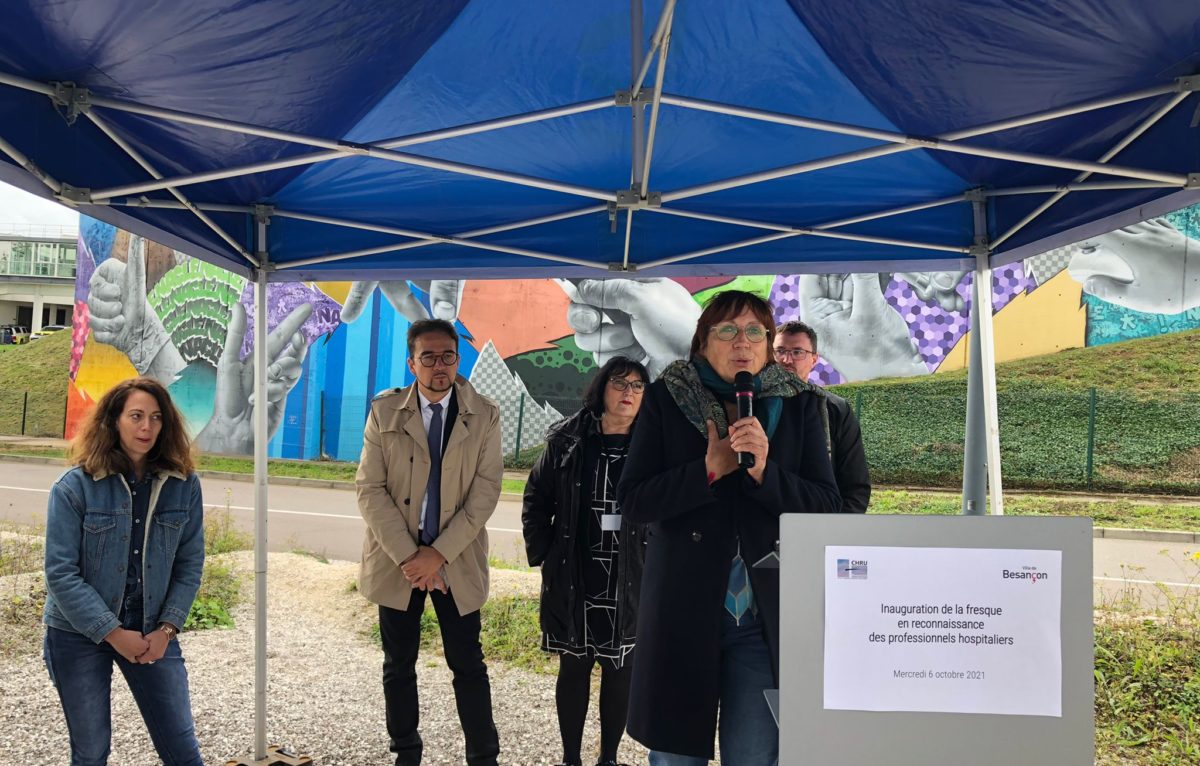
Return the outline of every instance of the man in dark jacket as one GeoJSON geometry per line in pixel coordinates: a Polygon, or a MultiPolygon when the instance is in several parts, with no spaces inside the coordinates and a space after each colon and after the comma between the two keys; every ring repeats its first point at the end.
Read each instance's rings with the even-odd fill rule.
{"type": "MultiPolygon", "coordinates": [[[[826,390],[834,474],[843,501],[842,511],[848,513],[865,513],[869,504],[871,489],[867,462],[859,423],[848,401],[826,390]]],[[[778,326],[773,347],[775,361],[806,382],[819,357],[817,351],[817,333],[808,325],[799,321],[791,321],[778,326]]]]}

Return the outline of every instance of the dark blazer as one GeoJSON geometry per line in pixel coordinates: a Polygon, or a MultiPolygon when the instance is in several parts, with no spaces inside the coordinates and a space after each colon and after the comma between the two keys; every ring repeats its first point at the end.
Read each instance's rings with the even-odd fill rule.
{"type": "MultiPolygon", "coordinates": [[[[736,471],[708,486],[705,463],[707,440],[686,418],[661,380],[647,389],[617,495],[626,519],[650,524],[642,589],[637,656],[633,672],[628,728],[630,735],[651,749],[712,759],[720,688],[720,643],[724,598],[732,560],[740,538],[742,555],[749,567],[777,547],[780,514],[796,512],[835,513],[842,507],[826,444],[817,394],[807,393],[785,399],[780,420],[772,436],[762,486],[757,485],[743,471],[736,471]]],[[[779,570],[750,569],[749,573],[777,677],[779,649],[779,570]]]]}
{"type": "Polygon", "coordinates": [[[870,502],[871,486],[867,461],[859,422],[848,400],[826,391],[833,454],[832,459],[835,477],[842,499],[842,513],[865,513],[870,502]]]}
{"type": "MultiPolygon", "coordinates": [[[[584,646],[584,615],[583,554],[579,537],[581,524],[587,524],[583,471],[587,443],[602,438],[595,419],[588,410],[583,410],[552,426],[548,434],[546,447],[531,472],[526,485],[522,515],[523,532],[529,564],[542,567],[540,623],[544,635],[561,642],[576,646],[584,646]]],[[[636,639],[641,580],[645,551],[645,526],[624,519],[619,534],[618,557],[617,634],[623,642],[636,639]]]]}

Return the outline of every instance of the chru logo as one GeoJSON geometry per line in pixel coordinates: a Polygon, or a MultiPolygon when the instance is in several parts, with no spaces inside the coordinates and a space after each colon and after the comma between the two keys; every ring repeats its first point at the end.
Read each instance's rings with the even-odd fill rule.
{"type": "Polygon", "coordinates": [[[868,573],[868,562],[864,560],[837,559],[837,577],[840,579],[867,579],[868,573]]]}
{"type": "Polygon", "coordinates": [[[1002,578],[1008,580],[1023,580],[1028,581],[1032,584],[1049,579],[1049,573],[1043,571],[1039,571],[1036,567],[1024,566],[1019,570],[1002,569],[1002,578]]]}

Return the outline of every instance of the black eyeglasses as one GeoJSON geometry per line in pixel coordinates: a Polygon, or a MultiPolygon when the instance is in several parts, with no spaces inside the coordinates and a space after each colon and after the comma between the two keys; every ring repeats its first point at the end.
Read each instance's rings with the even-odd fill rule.
{"type": "Polygon", "coordinates": [[[646,387],[646,383],[641,380],[630,381],[624,378],[615,376],[609,378],[609,383],[617,390],[623,392],[631,388],[635,393],[642,393],[646,387]]]}
{"type": "Polygon", "coordinates": [[[425,367],[433,367],[439,359],[445,367],[451,366],[455,364],[459,356],[457,352],[453,351],[447,351],[440,354],[435,354],[431,352],[424,353],[418,357],[421,365],[425,367]]]}
{"type": "Polygon", "coordinates": [[[815,357],[817,352],[797,347],[798,348],[776,348],[773,350],[776,357],[785,359],[792,358],[802,361],[806,359],[810,356],[815,357]]]}

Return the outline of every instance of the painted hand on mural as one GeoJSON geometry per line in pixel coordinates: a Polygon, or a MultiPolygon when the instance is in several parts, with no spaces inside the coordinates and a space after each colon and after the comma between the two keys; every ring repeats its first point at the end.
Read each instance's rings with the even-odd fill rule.
{"type": "MultiPolygon", "coordinates": [[[[341,320],[348,323],[357,319],[377,286],[395,309],[410,322],[430,318],[430,313],[414,295],[407,280],[390,281],[359,281],[353,283],[341,311],[341,320]]],[[[434,318],[443,319],[452,322],[456,320],[461,306],[465,280],[434,280],[413,282],[421,289],[426,291],[429,296],[434,318]]]]}
{"type": "Polygon", "coordinates": [[[962,313],[966,311],[966,304],[956,288],[969,271],[963,270],[952,271],[920,272],[897,272],[896,276],[909,283],[918,297],[926,301],[934,301],[945,311],[962,313]]]}
{"type": "Polygon", "coordinates": [[[568,309],[567,322],[575,332],[575,341],[579,348],[594,354],[597,365],[602,365],[614,356],[626,356],[644,363],[654,378],[673,361],[687,358],[693,332],[702,309],[683,286],[669,279],[645,279],[581,280],[575,286],[576,294],[568,309]],[[604,322],[606,316],[612,323],[604,322]]]}
{"type": "Polygon", "coordinates": [[[154,378],[168,386],[185,367],[186,363],[172,342],[161,321],[147,300],[144,238],[131,235],[126,264],[111,256],[98,266],[89,281],[88,304],[90,325],[95,341],[112,346],[127,357],[140,374],[154,378]]]}
{"type": "MultiPolygon", "coordinates": [[[[242,303],[235,303],[231,312],[224,349],[217,366],[213,416],[196,438],[197,447],[202,451],[230,454],[249,454],[253,450],[254,381],[253,353],[243,359],[238,358],[248,322],[242,303]]],[[[267,336],[267,380],[268,436],[276,432],[282,419],[287,396],[300,378],[308,345],[300,329],[312,312],[311,304],[300,304],[267,336]]]]}
{"type": "Polygon", "coordinates": [[[863,380],[878,377],[903,377],[927,374],[928,370],[910,337],[908,326],[898,312],[886,302],[877,274],[868,273],[848,275],[802,275],[799,282],[800,316],[818,332],[820,354],[848,380],[863,380]]]}
{"type": "Polygon", "coordinates": [[[1141,312],[1177,314],[1200,305],[1200,242],[1193,246],[1187,237],[1164,219],[1152,219],[1081,242],[1068,267],[1071,277],[1082,284],[1085,292],[1107,302],[1141,312]]]}

